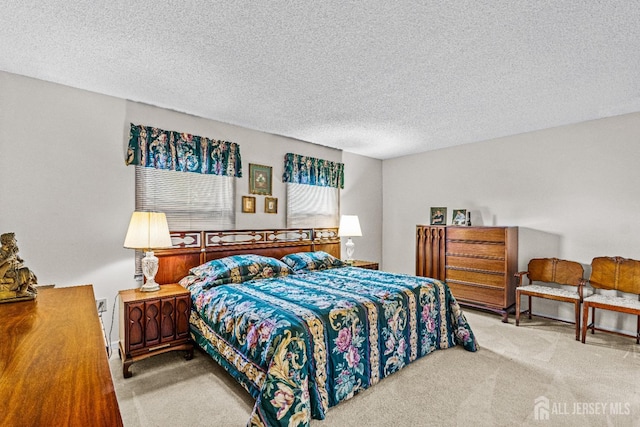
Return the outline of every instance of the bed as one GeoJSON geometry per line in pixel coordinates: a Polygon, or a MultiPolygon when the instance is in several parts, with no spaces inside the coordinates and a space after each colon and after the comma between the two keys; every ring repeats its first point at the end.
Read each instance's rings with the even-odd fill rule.
{"type": "Polygon", "coordinates": [[[338,259],[340,244],[336,229],[288,229],[172,233],[174,248],[155,252],[161,262],[157,280],[161,283],[179,282],[191,291],[192,303],[190,326],[193,340],[225,369],[257,400],[248,425],[285,426],[309,425],[311,418],[324,419],[329,408],[372,386],[409,363],[436,350],[461,345],[468,351],[477,351],[476,341],[462,311],[446,284],[435,279],[349,267],[338,259]]]}

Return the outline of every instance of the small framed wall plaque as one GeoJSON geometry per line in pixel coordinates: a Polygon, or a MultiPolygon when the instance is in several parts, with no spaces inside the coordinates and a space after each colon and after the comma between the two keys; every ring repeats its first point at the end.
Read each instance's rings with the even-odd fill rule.
{"type": "Polygon", "coordinates": [[[265,195],[272,196],[272,167],[255,164],[249,164],[249,194],[265,195]]]}
{"type": "Polygon", "coordinates": [[[256,198],[252,196],[243,196],[242,199],[242,212],[245,213],[255,213],[256,211],[256,198]]]}
{"type": "Polygon", "coordinates": [[[277,198],[273,197],[266,197],[265,200],[265,213],[277,214],[277,203],[278,202],[277,198]]]}

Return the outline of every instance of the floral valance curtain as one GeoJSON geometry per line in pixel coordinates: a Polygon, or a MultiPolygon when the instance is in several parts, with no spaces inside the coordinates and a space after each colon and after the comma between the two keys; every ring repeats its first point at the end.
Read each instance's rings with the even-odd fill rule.
{"type": "Polygon", "coordinates": [[[238,144],[226,141],[214,140],[204,137],[146,126],[135,125],[131,123],[130,138],[125,163],[129,165],[137,165],[159,169],[220,175],[242,177],[240,148],[238,144]]]}
{"type": "Polygon", "coordinates": [[[283,182],[288,183],[294,183],[328,187],[344,188],[344,164],[290,153],[285,154],[283,182]]]}

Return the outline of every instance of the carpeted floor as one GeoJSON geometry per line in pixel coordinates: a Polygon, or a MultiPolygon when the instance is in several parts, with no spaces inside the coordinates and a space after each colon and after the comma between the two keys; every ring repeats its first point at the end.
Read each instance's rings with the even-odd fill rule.
{"type": "MultiPolygon", "coordinates": [[[[521,320],[520,327],[516,327],[512,316],[509,324],[502,323],[499,316],[467,309],[465,313],[480,345],[479,352],[471,353],[459,347],[435,352],[413,363],[382,381],[377,385],[330,409],[324,421],[312,420],[312,427],[367,426],[603,426],[640,426],[640,347],[633,339],[600,332],[588,335],[586,345],[574,340],[574,325],[542,319],[521,320]]],[[[192,361],[185,361],[182,352],[166,353],[132,364],[133,377],[125,381],[117,353],[110,361],[115,386],[125,427],[148,426],[244,426],[248,421],[254,402],[247,392],[203,352],[196,351],[192,361]]]]}

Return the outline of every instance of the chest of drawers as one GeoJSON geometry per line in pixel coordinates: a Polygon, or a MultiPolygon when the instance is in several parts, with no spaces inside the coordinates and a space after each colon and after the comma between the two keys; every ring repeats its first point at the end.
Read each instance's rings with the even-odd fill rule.
{"type": "Polygon", "coordinates": [[[417,267],[415,272],[419,275],[434,277],[446,281],[457,300],[464,305],[488,309],[502,314],[504,323],[507,321],[508,313],[515,304],[515,291],[516,283],[514,275],[517,271],[518,255],[518,227],[472,227],[452,226],[432,228],[421,231],[418,225],[417,267]],[[423,238],[430,235],[438,238],[423,238]]]}

